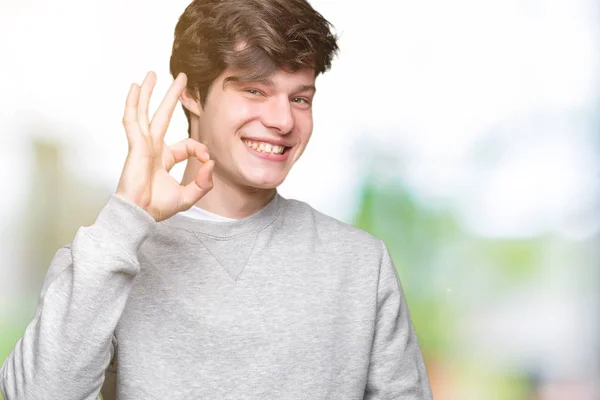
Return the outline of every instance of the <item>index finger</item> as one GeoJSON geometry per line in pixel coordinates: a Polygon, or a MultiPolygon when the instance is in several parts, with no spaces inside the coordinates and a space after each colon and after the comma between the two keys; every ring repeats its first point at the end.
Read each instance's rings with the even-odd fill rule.
{"type": "Polygon", "coordinates": [[[153,137],[162,139],[166,132],[176,106],[179,100],[179,98],[186,86],[187,82],[187,78],[184,73],[180,73],[173,82],[154,115],[150,125],[150,131],[153,137]]]}
{"type": "Polygon", "coordinates": [[[165,167],[168,172],[174,165],[191,157],[195,157],[203,163],[206,163],[210,158],[207,147],[203,144],[191,138],[187,138],[175,144],[169,146],[168,149],[173,157],[163,161],[166,163],[165,167]]]}

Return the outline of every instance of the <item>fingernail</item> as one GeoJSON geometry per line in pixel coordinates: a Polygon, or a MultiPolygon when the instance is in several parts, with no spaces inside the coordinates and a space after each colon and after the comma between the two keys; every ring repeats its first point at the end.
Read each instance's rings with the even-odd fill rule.
{"type": "Polygon", "coordinates": [[[208,160],[210,159],[210,156],[208,152],[204,152],[206,153],[203,153],[204,158],[208,160]]]}

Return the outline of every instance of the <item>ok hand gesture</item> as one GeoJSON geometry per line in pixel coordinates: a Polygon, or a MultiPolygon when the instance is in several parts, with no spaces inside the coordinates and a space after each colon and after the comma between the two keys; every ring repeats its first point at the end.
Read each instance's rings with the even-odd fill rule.
{"type": "Polygon", "coordinates": [[[130,88],[122,121],[127,135],[129,150],[118,185],[116,194],[142,208],[158,222],[168,218],[181,211],[188,209],[213,188],[212,176],[214,161],[210,159],[207,147],[201,143],[190,138],[169,146],[164,144],[164,137],[179,98],[186,86],[187,78],[183,73],[179,74],[171,86],[150,122],[148,118],[149,101],[156,82],[156,75],[149,71],[140,88],[135,82],[130,88]],[[175,164],[194,156],[204,164],[199,170],[195,180],[183,186],[168,173],[175,164]]]}

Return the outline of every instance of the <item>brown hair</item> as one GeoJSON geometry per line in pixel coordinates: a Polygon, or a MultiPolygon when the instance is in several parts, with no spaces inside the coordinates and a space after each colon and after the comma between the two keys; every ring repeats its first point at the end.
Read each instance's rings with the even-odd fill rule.
{"type": "MultiPolygon", "coordinates": [[[[327,71],[331,66],[332,59],[338,50],[337,38],[329,29],[333,26],[305,0],[194,0],[185,10],[179,19],[175,29],[175,35],[170,62],[170,72],[174,78],[182,71],[188,76],[187,86],[189,93],[197,99],[203,108],[212,83],[228,66],[246,72],[248,80],[259,80],[267,77],[279,69],[293,72],[303,68],[314,68],[316,76],[327,71]]],[[[189,126],[190,118],[189,111],[183,107],[189,126]]]]}

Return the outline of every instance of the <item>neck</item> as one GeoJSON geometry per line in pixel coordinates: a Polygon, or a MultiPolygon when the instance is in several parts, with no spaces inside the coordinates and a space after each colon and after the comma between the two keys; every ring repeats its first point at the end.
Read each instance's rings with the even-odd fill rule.
{"type": "MultiPolygon", "coordinates": [[[[194,205],[214,214],[233,219],[243,219],[253,214],[261,209],[272,199],[276,192],[276,189],[245,188],[232,183],[220,175],[215,167],[213,174],[213,188],[198,201],[194,205]]],[[[181,184],[185,185],[193,181],[198,171],[202,164],[197,159],[189,158],[185,169],[181,184]]]]}

